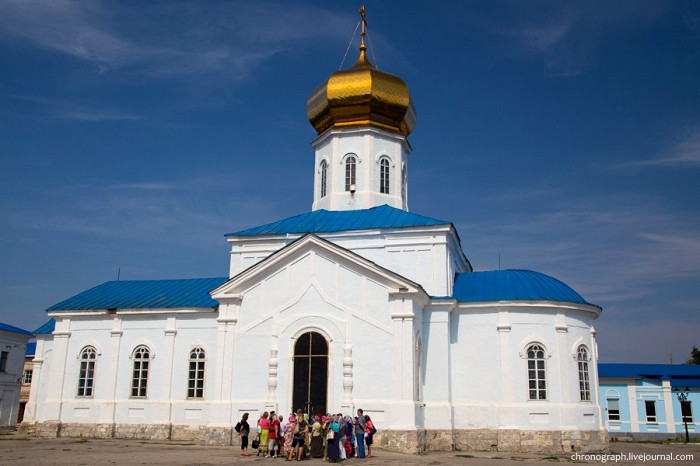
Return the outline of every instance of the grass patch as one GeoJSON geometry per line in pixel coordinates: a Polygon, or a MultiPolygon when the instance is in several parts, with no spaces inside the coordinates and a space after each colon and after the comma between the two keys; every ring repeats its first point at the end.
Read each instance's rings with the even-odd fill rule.
{"type": "Polygon", "coordinates": [[[466,454],[457,454],[456,457],[467,458],[475,458],[475,456],[466,454]]]}
{"type": "Polygon", "coordinates": [[[0,441],[26,441],[31,440],[28,438],[0,438],[0,441]]]}
{"type": "Polygon", "coordinates": [[[554,461],[560,461],[560,458],[555,456],[549,456],[547,457],[540,458],[543,460],[554,461]]]}
{"type": "Polygon", "coordinates": [[[87,443],[89,441],[86,439],[79,439],[81,440],[76,440],[70,443],[77,444],[87,443]]]}

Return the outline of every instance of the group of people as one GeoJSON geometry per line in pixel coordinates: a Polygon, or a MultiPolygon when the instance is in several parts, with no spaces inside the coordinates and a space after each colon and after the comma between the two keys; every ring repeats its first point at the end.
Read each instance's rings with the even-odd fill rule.
{"type": "Polygon", "coordinates": [[[246,413],[234,428],[241,438],[241,456],[251,456],[248,452],[249,439],[253,439],[251,445],[252,449],[257,449],[257,455],[274,458],[285,457],[287,461],[309,458],[322,458],[331,462],[337,462],[354,456],[361,458],[372,456],[373,436],[377,431],[369,415],[364,415],[362,409],[358,409],[356,418],[339,414],[316,414],[306,415],[300,408],[295,415],[293,412],[285,422],[284,416],[266,412],[258,419],[255,431],[251,432],[248,420],[250,414],[246,413]]]}

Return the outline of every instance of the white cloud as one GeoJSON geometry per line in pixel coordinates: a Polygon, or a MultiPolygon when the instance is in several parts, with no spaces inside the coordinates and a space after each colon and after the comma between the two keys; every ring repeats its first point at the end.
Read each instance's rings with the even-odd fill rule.
{"type": "Polygon", "coordinates": [[[595,58],[598,48],[617,34],[630,30],[645,28],[659,21],[666,7],[662,2],[649,2],[618,1],[614,2],[558,2],[544,12],[528,7],[521,10],[514,8],[497,23],[482,21],[485,29],[506,40],[496,44],[516,59],[533,60],[542,62],[546,75],[553,77],[569,77],[581,75],[595,64],[595,58]]]}
{"type": "Polygon", "coordinates": [[[62,118],[71,120],[90,121],[98,122],[103,121],[132,121],[141,120],[142,117],[135,115],[125,113],[107,112],[100,113],[96,112],[74,111],[68,111],[58,115],[62,118]]]}
{"type": "Polygon", "coordinates": [[[661,155],[657,157],[628,163],[621,165],[624,167],[667,167],[671,168],[696,167],[700,166],[700,126],[697,127],[687,135],[679,140],[669,145],[667,149],[663,150],[661,155]]]}
{"type": "Polygon", "coordinates": [[[157,76],[188,75],[214,72],[226,74],[229,79],[246,79],[257,65],[274,54],[294,46],[294,41],[320,36],[337,35],[343,30],[338,24],[345,24],[339,17],[324,9],[307,6],[268,3],[230,2],[203,5],[181,2],[131,4],[128,8],[109,2],[84,2],[76,0],[0,0],[0,31],[8,35],[24,38],[38,47],[56,51],[95,64],[101,72],[117,69],[142,75],[157,76]],[[313,24],[313,28],[303,26],[313,24]]]}
{"type": "Polygon", "coordinates": [[[549,208],[542,212],[513,213],[486,222],[458,224],[464,246],[475,268],[481,270],[498,267],[497,257],[500,252],[502,268],[531,268],[554,276],[570,284],[587,299],[598,304],[621,302],[659,292],[662,288],[662,283],[700,276],[700,224],[682,212],[670,212],[662,205],[639,199],[597,199],[590,197],[578,201],[570,199],[560,205],[552,199],[549,208]]]}

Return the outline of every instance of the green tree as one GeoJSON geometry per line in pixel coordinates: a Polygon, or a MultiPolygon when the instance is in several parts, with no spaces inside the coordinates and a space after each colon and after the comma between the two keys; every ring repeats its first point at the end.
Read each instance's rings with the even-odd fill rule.
{"type": "Polygon", "coordinates": [[[690,359],[686,361],[686,364],[691,365],[700,365],[700,350],[695,346],[692,347],[690,359]]]}

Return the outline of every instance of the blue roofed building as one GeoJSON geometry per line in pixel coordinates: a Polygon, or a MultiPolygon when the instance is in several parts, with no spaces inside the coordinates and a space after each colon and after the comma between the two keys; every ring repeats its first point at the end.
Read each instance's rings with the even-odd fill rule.
{"type": "Polygon", "coordinates": [[[600,382],[599,391],[609,436],[616,440],[624,440],[651,441],[684,438],[686,425],[690,437],[700,438],[700,421],[697,410],[700,405],[700,365],[644,364],[598,364],[600,382]]]}
{"type": "Polygon", "coordinates": [[[313,191],[311,211],[255,227],[240,219],[224,237],[229,246],[230,268],[215,278],[113,281],[100,284],[47,308],[51,320],[35,332],[37,341],[33,380],[24,425],[44,435],[187,439],[225,446],[240,440],[231,430],[245,412],[254,419],[265,411],[355,414],[360,407],[380,426],[373,444],[398,451],[415,453],[456,449],[555,452],[588,451],[606,448],[605,422],[599,401],[595,322],[602,310],[561,281],[543,273],[527,270],[474,271],[453,223],[409,211],[408,164],[412,148],[407,139],[416,124],[416,112],[407,86],[400,78],[375,68],[369,61],[363,41],[355,65],[332,74],[310,94],[306,113],[315,131],[309,188],[313,191]]]}

